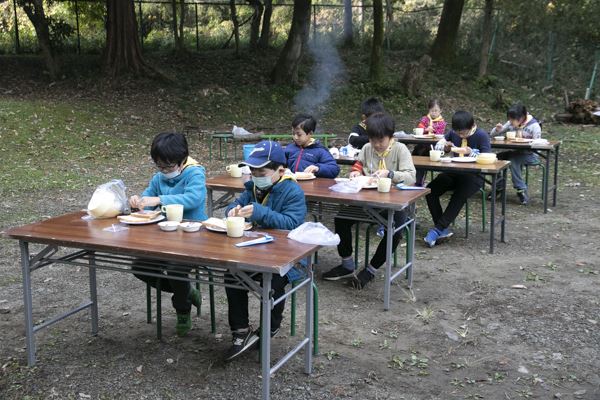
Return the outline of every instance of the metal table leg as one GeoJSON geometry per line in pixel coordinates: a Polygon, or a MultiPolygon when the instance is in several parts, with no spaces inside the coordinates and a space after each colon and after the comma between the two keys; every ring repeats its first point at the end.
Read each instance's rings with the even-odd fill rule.
{"type": "Polygon", "coordinates": [[[262,288],[261,303],[262,309],[261,332],[260,336],[261,344],[260,352],[261,356],[262,386],[262,400],[269,400],[270,396],[270,373],[271,369],[270,364],[270,350],[271,340],[270,336],[271,314],[272,307],[271,294],[271,287],[272,273],[263,273],[262,280],[262,288]]]}
{"type": "Polygon", "coordinates": [[[413,277],[414,255],[415,244],[416,228],[416,204],[413,203],[410,208],[413,219],[411,223],[409,228],[410,232],[410,238],[407,238],[407,263],[410,263],[410,267],[407,269],[408,287],[412,289],[413,277]]]}
{"type": "Polygon", "coordinates": [[[543,201],[544,213],[548,213],[548,192],[549,182],[550,162],[550,151],[546,151],[545,164],[545,169],[543,173],[543,182],[542,186],[543,186],[544,199],[543,201]]]}
{"type": "Polygon", "coordinates": [[[317,323],[314,319],[313,287],[314,280],[313,269],[311,263],[311,257],[305,259],[309,266],[307,269],[307,273],[310,279],[310,283],[305,288],[306,297],[305,314],[305,339],[307,339],[304,356],[305,371],[306,375],[312,373],[312,357],[313,353],[312,349],[313,345],[313,324],[317,323]]]}
{"type": "Polygon", "coordinates": [[[91,306],[90,304],[91,324],[91,331],[92,335],[96,336],[98,332],[98,314],[97,295],[97,291],[95,259],[95,252],[91,252],[89,260],[89,274],[90,296],[91,306]]]}
{"type": "Polygon", "coordinates": [[[20,241],[21,262],[23,281],[24,310],[25,318],[26,347],[27,349],[27,360],[28,366],[34,366],[36,361],[35,352],[36,354],[34,331],[32,312],[31,274],[29,248],[28,242],[20,241]]]}
{"type": "Polygon", "coordinates": [[[553,185],[554,183],[553,192],[553,199],[552,206],[555,207],[557,203],[557,199],[558,177],[558,169],[559,149],[560,145],[558,143],[554,152],[555,157],[554,160],[554,172],[553,185]]]}
{"type": "Polygon", "coordinates": [[[497,174],[492,174],[491,190],[491,196],[490,219],[490,249],[489,251],[492,255],[494,251],[495,226],[496,224],[496,204],[497,182],[497,174]]]}
{"type": "Polygon", "coordinates": [[[386,260],[385,273],[384,296],[384,310],[389,310],[390,306],[391,275],[392,257],[392,253],[394,230],[394,210],[387,210],[387,227],[386,260]]]}
{"type": "Polygon", "coordinates": [[[508,168],[505,168],[502,173],[501,198],[501,219],[502,217],[501,224],[501,242],[505,243],[505,233],[506,211],[506,188],[508,168]]]}
{"type": "Polygon", "coordinates": [[[207,188],[207,214],[209,218],[213,216],[213,190],[209,188],[207,188]]]}

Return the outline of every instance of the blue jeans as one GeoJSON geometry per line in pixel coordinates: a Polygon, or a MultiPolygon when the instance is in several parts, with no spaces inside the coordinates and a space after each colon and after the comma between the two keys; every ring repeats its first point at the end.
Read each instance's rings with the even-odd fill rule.
{"type": "Polygon", "coordinates": [[[510,168],[513,186],[517,190],[526,190],[527,186],[522,176],[522,168],[526,165],[539,163],[539,159],[538,155],[530,151],[506,151],[498,154],[498,159],[511,161],[510,168]]]}

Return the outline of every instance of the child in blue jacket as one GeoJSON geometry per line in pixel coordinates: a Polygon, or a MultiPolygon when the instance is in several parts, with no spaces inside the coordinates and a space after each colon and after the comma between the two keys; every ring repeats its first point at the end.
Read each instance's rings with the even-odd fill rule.
{"type": "MultiPolygon", "coordinates": [[[[206,193],[204,168],[189,156],[187,140],[183,134],[177,133],[160,133],[154,139],[151,146],[151,157],[159,171],[152,178],[148,186],[140,196],[134,195],[129,200],[131,207],[141,209],[152,209],[158,206],[173,204],[182,204],[184,208],[183,219],[202,220],[208,219],[205,212],[206,193]]],[[[172,302],[177,314],[176,334],[183,337],[191,328],[191,308],[192,304],[199,308],[200,304],[199,292],[188,282],[180,280],[153,277],[136,274],[136,277],[156,287],[159,280],[161,284],[161,290],[173,293],[172,302]]],[[[156,271],[133,265],[134,270],[156,273],[156,271]]],[[[187,276],[181,272],[167,271],[168,276],[187,276]]]]}
{"type": "MultiPolygon", "coordinates": [[[[226,210],[226,216],[243,216],[258,227],[291,230],[301,225],[304,221],[306,213],[306,205],[304,193],[293,177],[284,173],[286,162],[284,151],[278,143],[273,141],[262,141],[257,144],[248,158],[243,164],[249,166],[252,174],[252,180],[245,183],[245,190],[240,197],[228,206],[226,210]]],[[[241,289],[226,287],[226,291],[228,302],[228,315],[230,328],[232,332],[232,345],[226,357],[228,361],[233,359],[252,347],[259,339],[258,333],[250,328],[248,313],[248,292],[241,289]]],[[[284,277],[274,274],[271,282],[274,300],[280,297],[285,293],[285,287],[288,283],[300,278],[300,272],[295,267],[284,277]]],[[[284,304],[283,300],[273,308],[271,320],[271,337],[278,333],[282,319],[284,304]]]]}
{"type": "Polygon", "coordinates": [[[340,169],[335,160],[327,149],[319,141],[314,139],[312,135],[316,128],[317,122],[312,116],[301,114],[295,117],[292,123],[293,133],[293,143],[286,146],[285,153],[288,168],[293,172],[302,172],[313,173],[316,177],[331,178],[335,178],[339,173],[340,169]]]}
{"type": "MultiPolygon", "coordinates": [[[[433,247],[439,241],[450,237],[454,234],[449,228],[450,224],[455,220],[468,198],[472,196],[483,187],[484,182],[483,175],[472,173],[458,173],[444,172],[437,175],[435,179],[426,186],[432,191],[426,197],[427,203],[434,225],[428,232],[424,240],[429,247],[433,247]],[[440,197],[448,191],[453,191],[446,209],[442,209],[440,197]]],[[[459,157],[469,156],[474,157],[481,153],[487,153],[491,151],[490,139],[486,132],[476,126],[472,114],[465,111],[457,111],[452,118],[452,130],[447,133],[444,138],[436,144],[435,149],[443,151],[447,153],[453,150],[459,157]]]]}

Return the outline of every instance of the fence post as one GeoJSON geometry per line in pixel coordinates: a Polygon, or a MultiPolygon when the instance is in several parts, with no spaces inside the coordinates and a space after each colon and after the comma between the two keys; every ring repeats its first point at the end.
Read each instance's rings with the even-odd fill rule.
{"type": "Polygon", "coordinates": [[[140,0],[138,3],[139,24],[139,32],[141,48],[143,51],[144,45],[144,31],[143,22],[142,5],[142,1],[140,0]]]}
{"type": "Polygon", "coordinates": [[[195,21],[196,39],[196,50],[199,51],[199,37],[198,18],[198,3],[194,3],[195,9],[195,21]]]}
{"type": "Polygon", "coordinates": [[[553,54],[554,48],[555,36],[554,32],[550,31],[548,35],[547,58],[547,63],[546,80],[549,84],[552,81],[553,77],[553,54]]]}
{"type": "Polygon", "coordinates": [[[16,0],[13,0],[14,18],[15,39],[15,54],[19,54],[20,52],[20,46],[19,33],[18,22],[17,9],[16,0]]]}
{"type": "Polygon", "coordinates": [[[74,0],[75,10],[76,23],[77,37],[77,54],[79,55],[81,54],[80,37],[80,32],[79,17],[78,0],[74,0]]]}

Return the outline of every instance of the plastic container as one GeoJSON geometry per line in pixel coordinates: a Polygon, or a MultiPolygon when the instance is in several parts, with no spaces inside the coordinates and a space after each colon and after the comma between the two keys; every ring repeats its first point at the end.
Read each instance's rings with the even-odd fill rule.
{"type": "Polygon", "coordinates": [[[243,157],[244,161],[246,161],[251,153],[254,149],[255,148],[255,144],[245,144],[242,146],[243,150],[243,157]]]}

